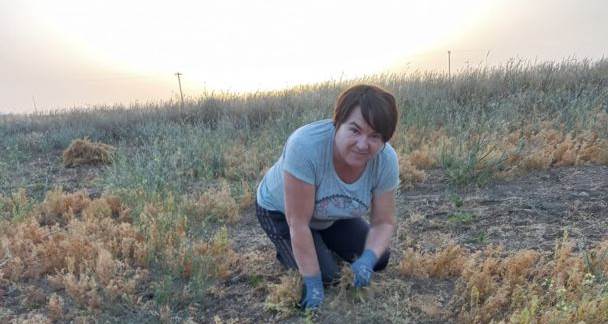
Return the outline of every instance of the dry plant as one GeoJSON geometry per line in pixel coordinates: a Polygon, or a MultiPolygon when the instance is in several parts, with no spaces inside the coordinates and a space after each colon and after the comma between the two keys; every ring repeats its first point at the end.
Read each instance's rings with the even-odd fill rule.
{"type": "Polygon", "coordinates": [[[399,157],[399,175],[401,182],[401,187],[408,189],[410,189],[414,187],[416,183],[423,182],[426,178],[426,174],[423,170],[418,170],[410,161],[409,159],[399,157]]]}
{"type": "Polygon", "coordinates": [[[202,240],[189,238],[187,231],[187,218],[176,218],[171,201],[168,206],[159,204],[147,204],[140,216],[141,225],[144,230],[145,239],[148,249],[148,260],[165,268],[170,269],[172,273],[186,280],[192,280],[196,289],[203,290],[215,279],[226,279],[233,273],[239,270],[239,257],[232,248],[225,226],[219,230],[210,238],[202,240]]]}
{"type": "Polygon", "coordinates": [[[28,197],[24,188],[19,188],[18,190],[10,195],[5,197],[4,195],[0,194],[0,220],[5,219],[10,220],[15,218],[19,218],[24,216],[31,211],[32,203],[28,197]]]}
{"type": "Polygon", "coordinates": [[[433,154],[428,144],[424,144],[419,148],[414,150],[409,154],[408,154],[406,158],[410,163],[412,165],[418,169],[423,169],[421,170],[429,169],[433,168],[437,166],[437,158],[432,156],[433,154]]]}
{"type": "MultiPolygon", "coordinates": [[[[486,169],[492,171],[491,175],[500,178],[510,177],[524,174],[536,170],[543,170],[554,167],[588,165],[586,164],[608,165],[608,139],[601,137],[602,129],[608,127],[606,121],[608,114],[602,111],[597,113],[595,127],[587,130],[567,132],[564,126],[556,126],[552,123],[547,121],[537,126],[530,124],[523,125],[517,130],[505,134],[498,131],[494,133],[483,135],[487,140],[483,147],[478,148],[483,157],[474,167],[471,173],[486,169]]],[[[406,154],[401,153],[400,162],[400,169],[402,180],[406,186],[410,187],[417,182],[424,180],[424,172],[419,170],[429,169],[441,165],[441,147],[453,147],[457,142],[455,138],[448,136],[443,128],[424,132],[414,127],[411,127],[404,132],[410,152],[406,154]]],[[[471,133],[467,140],[465,147],[479,139],[481,135],[476,133],[471,133]]]]}
{"type": "Polygon", "coordinates": [[[464,323],[593,323],[604,323],[608,317],[608,296],[605,291],[608,275],[608,241],[603,241],[594,248],[578,253],[574,252],[574,243],[565,236],[556,246],[554,253],[549,257],[533,250],[523,250],[506,253],[500,247],[488,246],[484,250],[473,253],[464,252],[460,247],[451,245],[435,253],[426,254],[408,249],[398,268],[402,275],[421,278],[455,276],[457,280],[456,290],[450,307],[456,312],[450,316],[464,323]]]}
{"type": "Polygon", "coordinates": [[[508,153],[507,165],[511,174],[518,174],[535,170],[543,170],[551,167],[572,166],[591,164],[604,165],[608,164],[608,140],[599,137],[598,132],[593,130],[566,133],[563,129],[552,126],[548,123],[543,123],[539,130],[533,130],[531,126],[525,127],[523,131],[517,131],[506,136],[506,140],[501,143],[501,147],[508,153]],[[523,150],[516,150],[512,139],[518,137],[525,142],[523,150]]]}
{"type": "Polygon", "coordinates": [[[191,214],[202,220],[207,219],[218,222],[224,222],[230,224],[234,224],[240,220],[240,207],[249,203],[248,200],[252,198],[246,196],[246,192],[239,204],[232,196],[229,183],[225,180],[222,180],[219,185],[219,188],[211,188],[204,192],[202,194],[196,201],[189,203],[187,207],[191,214]]]}
{"type": "Polygon", "coordinates": [[[85,164],[107,164],[111,163],[111,156],[116,151],[114,147],[103,143],[91,142],[87,138],[73,140],[70,145],[63,153],[63,162],[65,167],[72,167],[85,164]]]}
{"type": "Polygon", "coordinates": [[[466,255],[463,249],[459,245],[450,244],[446,248],[434,253],[425,253],[409,248],[405,251],[403,258],[399,264],[398,269],[401,274],[408,277],[425,278],[434,277],[443,278],[460,276],[463,270],[466,255]]]}
{"type": "Polygon", "coordinates": [[[269,284],[269,293],[264,303],[264,308],[268,311],[276,312],[280,318],[284,319],[296,313],[298,309],[298,305],[302,294],[302,287],[301,276],[295,271],[291,271],[280,277],[280,284],[269,284]]]}
{"type": "Polygon", "coordinates": [[[47,315],[52,320],[74,319],[74,312],[65,306],[74,304],[96,312],[123,303],[137,307],[146,307],[141,295],[150,283],[151,260],[157,260],[163,268],[182,275],[185,280],[208,282],[218,279],[224,279],[239,269],[239,256],[232,250],[226,229],[219,230],[211,239],[191,242],[186,235],[184,223],[163,223],[172,215],[148,205],[142,214],[140,226],[149,229],[143,233],[129,221],[130,210],[117,197],[105,195],[98,199],[91,200],[82,193],[63,193],[59,188],[47,193],[46,199],[24,220],[12,223],[0,233],[0,282],[13,282],[24,286],[23,294],[31,305],[46,305],[47,315]],[[47,299],[47,289],[58,292],[47,299]]]}

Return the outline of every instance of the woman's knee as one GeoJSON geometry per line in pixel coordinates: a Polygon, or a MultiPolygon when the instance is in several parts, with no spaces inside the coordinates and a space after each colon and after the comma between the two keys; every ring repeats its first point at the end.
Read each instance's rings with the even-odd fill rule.
{"type": "Polygon", "coordinates": [[[390,251],[387,249],[378,260],[374,268],[374,271],[381,271],[385,269],[387,267],[390,256],[390,251]]]}
{"type": "Polygon", "coordinates": [[[322,269],[321,274],[322,272],[322,280],[325,285],[332,285],[338,282],[340,278],[340,274],[339,269],[335,268],[332,268],[328,269],[322,269]]]}

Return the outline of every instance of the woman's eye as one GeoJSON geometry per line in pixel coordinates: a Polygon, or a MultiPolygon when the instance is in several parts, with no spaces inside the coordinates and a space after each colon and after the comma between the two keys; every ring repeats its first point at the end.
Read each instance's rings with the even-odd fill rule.
{"type": "Polygon", "coordinates": [[[351,131],[353,134],[357,134],[358,132],[358,130],[356,129],[351,129],[351,131]]]}

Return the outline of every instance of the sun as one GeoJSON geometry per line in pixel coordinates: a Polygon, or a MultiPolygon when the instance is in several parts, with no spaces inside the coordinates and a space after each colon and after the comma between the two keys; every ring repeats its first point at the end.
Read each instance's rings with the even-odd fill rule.
{"type": "Polygon", "coordinates": [[[331,1],[309,1],[297,3],[284,1],[184,1],[171,3],[148,1],[118,1],[88,2],[66,0],[50,2],[37,2],[30,5],[47,29],[60,37],[75,51],[95,62],[101,62],[114,70],[173,79],[175,71],[183,73],[184,87],[189,88],[205,88],[241,91],[278,88],[298,84],[376,73],[409,55],[413,55],[438,44],[446,37],[457,33],[487,12],[491,5],[481,0],[455,1],[331,1]]]}

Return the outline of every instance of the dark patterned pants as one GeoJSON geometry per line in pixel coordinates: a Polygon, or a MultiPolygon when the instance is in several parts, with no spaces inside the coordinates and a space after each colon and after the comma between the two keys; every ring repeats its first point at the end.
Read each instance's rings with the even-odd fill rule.
{"type": "MultiPolygon", "coordinates": [[[[324,283],[334,283],[339,277],[339,267],[337,263],[336,256],[348,262],[353,262],[364,251],[365,243],[370,226],[363,218],[353,218],[355,219],[339,220],[333,223],[329,228],[322,230],[311,229],[313,239],[324,283]]],[[[285,216],[282,212],[267,210],[256,204],[256,215],[261,226],[276,248],[277,258],[287,269],[298,269],[292,250],[289,228],[285,216]]],[[[388,250],[379,259],[373,271],[381,271],[387,266],[390,254],[388,250]]]]}

